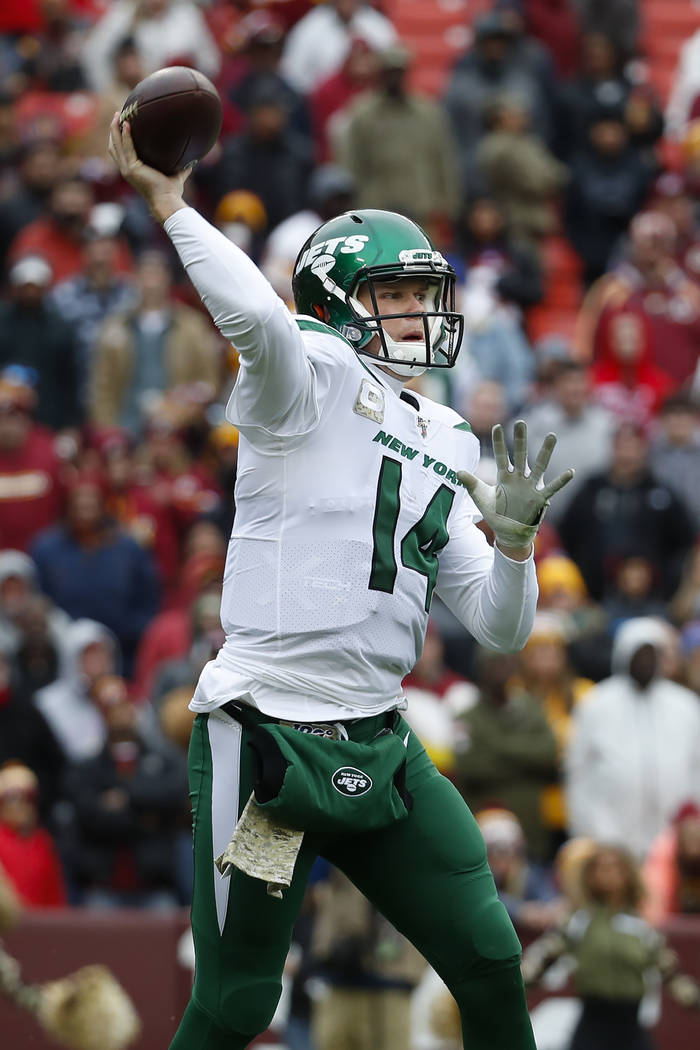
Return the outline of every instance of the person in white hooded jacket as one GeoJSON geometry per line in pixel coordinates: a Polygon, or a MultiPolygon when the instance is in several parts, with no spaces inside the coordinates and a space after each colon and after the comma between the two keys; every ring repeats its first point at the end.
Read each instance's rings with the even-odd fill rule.
{"type": "Polygon", "coordinates": [[[573,731],[565,761],[565,777],[570,835],[590,837],[605,843],[624,845],[640,858],[645,855],[656,835],[665,828],[681,804],[693,800],[700,803],[700,700],[694,692],[663,677],[660,658],[671,628],[661,620],[645,617],[628,620],[619,629],[613,642],[612,675],[593,688],[576,711],[573,731]]]}
{"type": "Polygon", "coordinates": [[[35,694],[35,703],[48,723],[69,761],[79,761],[95,757],[101,750],[107,738],[107,727],[102,713],[90,694],[96,680],[103,675],[118,673],[119,659],[118,644],[113,634],[97,621],[83,618],[73,621],[63,632],[60,655],[59,674],[56,680],[35,694]]]}

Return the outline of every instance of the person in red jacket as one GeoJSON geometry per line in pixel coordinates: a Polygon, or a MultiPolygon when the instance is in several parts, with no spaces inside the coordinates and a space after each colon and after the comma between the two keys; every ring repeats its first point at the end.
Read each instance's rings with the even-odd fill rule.
{"type": "Polygon", "coordinates": [[[54,842],[47,830],[39,825],[38,806],[38,781],[32,770],[18,762],[9,762],[0,767],[0,863],[24,905],[37,908],[66,906],[67,898],[64,877],[54,842]]]}
{"type": "Polygon", "coordinates": [[[598,321],[598,356],[592,371],[595,399],[620,419],[646,426],[657,413],[664,400],[676,387],[675,381],[654,363],[654,336],[652,324],[644,310],[630,302],[620,307],[607,307],[598,321]]]}
{"type": "Polygon", "coordinates": [[[0,373],[0,548],[26,551],[35,536],[43,529],[54,525],[60,517],[64,498],[63,479],[64,464],[59,455],[55,434],[32,421],[32,413],[36,400],[35,391],[24,376],[25,371],[14,366],[9,366],[0,373]]]}

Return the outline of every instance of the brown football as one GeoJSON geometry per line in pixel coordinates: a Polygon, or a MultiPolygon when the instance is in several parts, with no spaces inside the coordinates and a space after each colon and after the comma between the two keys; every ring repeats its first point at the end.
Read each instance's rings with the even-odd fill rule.
{"type": "Polygon", "coordinates": [[[127,97],[120,114],[120,122],[128,120],[137,154],[144,163],[168,175],[174,174],[193,162],[198,161],[208,153],[217,140],[222,125],[222,105],[216,89],[209,79],[200,72],[189,67],[173,66],[158,70],[141,81],[127,97]]]}

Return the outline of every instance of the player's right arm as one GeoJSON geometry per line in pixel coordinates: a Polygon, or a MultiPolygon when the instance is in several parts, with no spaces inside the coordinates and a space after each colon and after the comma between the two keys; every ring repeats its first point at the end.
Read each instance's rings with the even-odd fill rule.
{"type": "Polygon", "coordinates": [[[144,164],[137,157],[127,122],[121,128],[116,114],[110,131],[110,152],[124,178],[143,196],[155,218],[162,223],[172,241],[189,276],[219,329],[240,354],[241,370],[235,394],[235,422],[240,428],[256,427],[284,435],[299,434],[313,427],[317,419],[314,373],[306,354],[300,331],[284,304],[251,260],[219,231],[185,203],[182,194],[189,169],[169,177],[144,164]]]}

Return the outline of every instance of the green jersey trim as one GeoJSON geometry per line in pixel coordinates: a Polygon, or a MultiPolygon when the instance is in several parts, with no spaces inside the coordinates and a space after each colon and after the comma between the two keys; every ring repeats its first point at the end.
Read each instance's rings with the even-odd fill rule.
{"type": "Polygon", "coordinates": [[[305,331],[314,331],[334,336],[343,341],[354,350],[352,343],[336,329],[320,321],[310,318],[296,316],[295,321],[300,330],[305,331]]]}
{"type": "Polygon", "coordinates": [[[464,421],[452,427],[456,430],[472,433],[472,429],[469,423],[464,421]]]}

